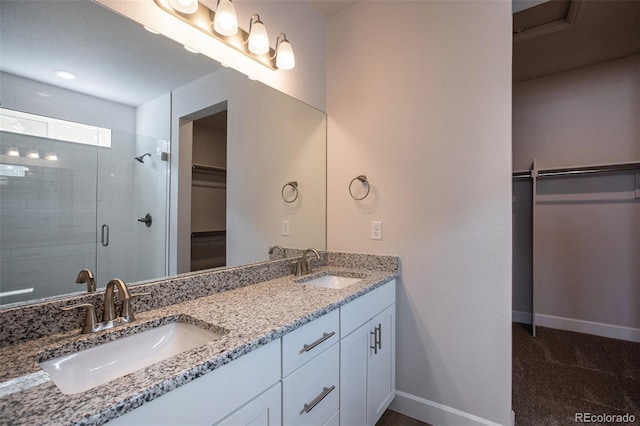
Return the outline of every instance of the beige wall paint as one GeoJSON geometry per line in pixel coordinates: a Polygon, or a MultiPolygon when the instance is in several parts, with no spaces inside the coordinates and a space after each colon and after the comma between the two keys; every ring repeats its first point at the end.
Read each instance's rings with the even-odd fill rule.
{"type": "Polygon", "coordinates": [[[329,18],[327,55],[328,169],[328,249],[399,254],[401,259],[397,314],[397,389],[418,399],[420,406],[408,414],[436,424],[473,424],[473,417],[505,425],[510,423],[511,389],[511,16],[510,2],[472,1],[382,2],[361,2],[329,18]],[[372,194],[361,203],[350,198],[347,188],[351,178],[366,173],[372,185],[372,194]],[[383,220],[383,241],[371,241],[369,234],[371,220],[383,220]],[[436,407],[438,403],[462,412],[463,417],[450,416],[436,407]],[[380,30],[382,23],[392,23],[393,31],[380,30]]]}
{"type": "Polygon", "coordinates": [[[518,83],[513,86],[513,170],[527,170],[535,157],[540,168],[547,168],[640,160],[640,71],[640,54],[619,60],[518,83]]]}

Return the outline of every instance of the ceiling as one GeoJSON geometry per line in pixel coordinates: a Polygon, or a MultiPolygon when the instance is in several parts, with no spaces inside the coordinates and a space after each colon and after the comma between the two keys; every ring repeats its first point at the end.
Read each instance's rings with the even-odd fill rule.
{"type": "Polygon", "coordinates": [[[640,0],[554,0],[513,14],[515,32],[525,29],[521,34],[529,34],[523,39],[518,40],[519,35],[514,33],[513,58],[513,81],[517,82],[630,56],[640,54],[640,0]]]}
{"type": "Polygon", "coordinates": [[[2,12],[0,16],[0,71],[13,74],[131,106],[137,106],[220,68],[218,63],[204,56],[187,52],[183,47],[165,37],[149,33],[140,25],[88,0],[74,1],[12,1],[2,0],[2,12]],[[80,76],[77,80],[65,81],[54,75],[53,70],[68,70],[80,76]]]}

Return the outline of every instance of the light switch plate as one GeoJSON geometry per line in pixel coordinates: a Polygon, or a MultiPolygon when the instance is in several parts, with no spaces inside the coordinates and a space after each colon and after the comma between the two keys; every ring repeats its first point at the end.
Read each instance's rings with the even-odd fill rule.
{"type": "Polygon", "coordinates": [[[371,239],[374,240],[382,240],[382,221],[372,221],[371,224],[371,239]]]}
{"type": "Polygon", "coordinates": [[[282,220],[281,225],[281,235],[284,236],[289,236],[290,234],[290,224],[288,220],[282,220]]]}

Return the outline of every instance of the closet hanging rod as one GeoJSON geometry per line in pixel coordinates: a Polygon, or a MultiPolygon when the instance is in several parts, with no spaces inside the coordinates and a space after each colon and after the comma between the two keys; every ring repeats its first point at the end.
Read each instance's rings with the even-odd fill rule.
{"type": "MultiPolygon", "coordinates": [[[[559,168],[539,169],[538,172],[538,178],[584,175],[603,173],[611,173],[631,171],[640,171],[640,162],[629,162],[625,163],[605,164],[598,165],[580,166],[559,168]]],[[[513,179],[531,179],[531,171],[517,171],[512,174],[513,179]]]]}

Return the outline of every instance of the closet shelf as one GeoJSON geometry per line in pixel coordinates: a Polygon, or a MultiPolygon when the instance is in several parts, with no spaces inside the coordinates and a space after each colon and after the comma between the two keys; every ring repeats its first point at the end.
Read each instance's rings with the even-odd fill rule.
{"type": "Polygon", "coordinates": [[[200,172],[219,173],[226,174],[227,169],[223,167],[209,166],[207,165],[197,164],[193,163],[195,164],[192,164],[192,171],[196,172],[200,172]]]}
{"type": "Polygon", "coordinates": [[[223,230],[218,230],[198,231],[193,231],[191,232],[191,236],[192,238],[205,237],[216,236],[225,235],[226,233],[226,229],[221,229],[223,230]]]}
{"type": "MultiPolygon", "coordinates": [[[[548,178],[568,176],[587,175],[605,173],[615,173],[632,171],[636,171],[640,172],[640,162],[626,162],[622,163],[616,163],[593,165],[556,168],[540,169],[537,170],[537,178],[548,178]]],[[[531,179],[532,175],[532,171],[514,171],[512,174],[513,179],[531,179]]]]}

